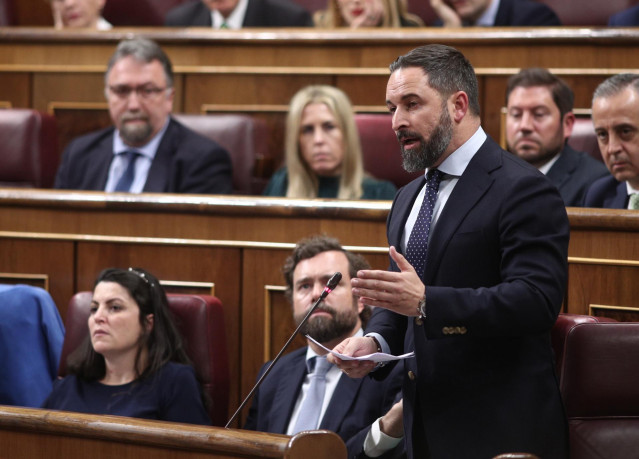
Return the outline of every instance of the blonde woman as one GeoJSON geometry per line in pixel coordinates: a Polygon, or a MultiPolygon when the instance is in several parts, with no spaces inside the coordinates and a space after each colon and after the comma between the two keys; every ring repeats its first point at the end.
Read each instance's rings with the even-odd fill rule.
{"type": "Polygon", "coordinates": [[[407,12],[406,0],[328,0],[327,9],[317,11],[314,15],[314,20],[316,27],[329,28],[348,27],[352,28],[367,27],[415,27],[424,26],[423,21],[417,16],[407,12]]]}
{"type": "Polygon", "coordinates": [[[290,103],[286,126],[285,147],[285,166],[274,174],[263,193],[268,196],[284,196],[292,198],[386,199],[393,199],[396,189],[392,183],[374,179],[364,173],[361,147],[350,101],[344,92],[333,86],[307,86],[295,94],[290,103]]]}

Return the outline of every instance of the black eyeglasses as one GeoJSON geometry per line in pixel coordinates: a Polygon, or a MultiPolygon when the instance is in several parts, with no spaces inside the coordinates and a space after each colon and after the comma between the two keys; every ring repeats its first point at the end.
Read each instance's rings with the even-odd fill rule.
{"type": "Polygon", "coordinates": [[[136,95],[140,98],[146,100],[151,99],[155,97],[159,94],[167,90],[169,88],[159,88],[152,86],[144,86],[132,87],[124,85],[118,85],[114,86],[108,86],[109,91],[115,96],[121,99],[126,99],[135,91],[136,95]]]}

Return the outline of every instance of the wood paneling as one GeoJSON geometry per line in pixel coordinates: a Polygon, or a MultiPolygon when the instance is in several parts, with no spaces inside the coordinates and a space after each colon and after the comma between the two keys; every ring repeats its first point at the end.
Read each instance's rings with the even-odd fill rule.
{"type": "MultiPolygon", "coordinates": [[[[363,254],[375,269],[386,269],[388,265],[385,223],[391,203],[386,201],[292,200],[277,198],[150,194],[135,195],[112,193],[0,189],[0,273],[42,274],[49,277],[51,293],[64,318],[67,302],[75,291],[91,289],[93,281],[101,269],[111,266],[143,266],[164,280],[215,284],[215,293],[225,305],[231,369],[231,412],[236,408],[255,382],[260,366],[280,349],[294,328],[290,308],[281,291],[273,288],[284,285],[281,267],[297,241],[312,234],[326,234],[336,237],[350,249],[363,254]]],[[[587,315],[592,304],[639,308],[639,212],[622,210],[567,208],[571,226],[569,253],[569,275],[565,311],[587,315]]],[[[599,308],[596,313],[626,320],[636,316],[626,311],[599,308]]]]}
{"type": "MultiPolygon", "coordinates": [[[[355,105],[384,110],[388,66],[397,56],[425,43],[440,43],[458,47],[474,66],[479,79],[483,124],[487,132],[497,140],[499,135],[499,109],[503,104],[507,78],[523,67],[544,66],[565,78],[574,89],[576,106],[589,107],[593,89],[609,75],[623,71],[635,71],[639,66],[639,55],[635,52],[639,36],[639,31],[631,29],[533,28],[448,29],[428,28],[379,30],[374,34],[358,30],[320,31],[311,29],[265,30],[260,29],[223,31],[196,28],[175,30],[162,28],[120,29],[99,33],[79,30],[56,31],[42,28],[4,29],[0,43],[0,99],[10,101],[14,107],[47,110],[53,103],[104,103],[103,76],[109,58],[119,40],[135,33],[157,40],[173,61],[176,78],[175,111],[190,113],[215,112],[211,107],[219,107],[220,112],[237,112],[268,113],[270,127],[274,130],[271,151],[277,164],[281,160],[284,113],[274,113],[269,106],[287,106],[294,92],[309,84],[332,84],[344,90],[355,105]]],[[[92,126],[82,123],[84,111],[79,106],[74,116],[79,120],[77,130],[90,130],[92,126]]],[[[65,145],[74,133],[63,133],[61,143],[65,145]]]]}
{"type": "Polygon", "coordinates": [[[320,431],[289,436],[167,422],[153,421],[115,416],[93,415],[2,406],[0,410],[0,443],[2,447],[2,456],[13,459],[47,458],[52,459],[82,459],[88,457],[95,459],[136,459],[143,458],[166,459],[243,458],[265,458],[314,459],[346,456],[346,449],[342,440],[334,432],[320,431]]]}

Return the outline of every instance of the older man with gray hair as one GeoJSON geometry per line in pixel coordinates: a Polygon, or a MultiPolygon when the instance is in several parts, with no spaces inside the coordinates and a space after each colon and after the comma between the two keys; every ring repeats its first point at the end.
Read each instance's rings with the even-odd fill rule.
{"type": "Polygon", "coordinates": [[[596,207],[626,209],[639,209],[639,74],[624,73],[612,76],[599,85],[594,92],[592,104],[592,117],[602,157],[611,174],[596,181],[591,185],[585,197],[584,203],[585,207],[596,207]]]}
{"type": "Polygon", "coordinates": [[[196,133],[174,120],[170,115],[173,109],[174,94],[172,65],[168,57],[156,43],[148,39],[134,38],[120,43],[109,62],[105,76],[105,93],[111,118],[114,126],[74,139],[65,150],[56,178],[55,187],[63,189],[117,191],[138,193],[143,192],[197,193],[225,194],[232,191],[231,161],[228,153],[220,145],[196,133]]]}

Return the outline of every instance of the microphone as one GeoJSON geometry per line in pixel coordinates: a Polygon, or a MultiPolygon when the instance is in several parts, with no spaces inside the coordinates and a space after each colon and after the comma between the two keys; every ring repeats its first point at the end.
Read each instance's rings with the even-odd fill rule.
{"type": "Polygon", "coordinates": [[[309,310],[293,333],[276,356],[259,379],[225,426],[225,428],[229,428],[229,426],[234,420],[259,387],[268,374],[298,333],[301,328],[306,322],[314,311],[318,306],[334,288],[338,285],[342,278],[342,274],[339,272],[335,272],[332,277],[328,280],[327,284],[317,300],[309,310]]]}

